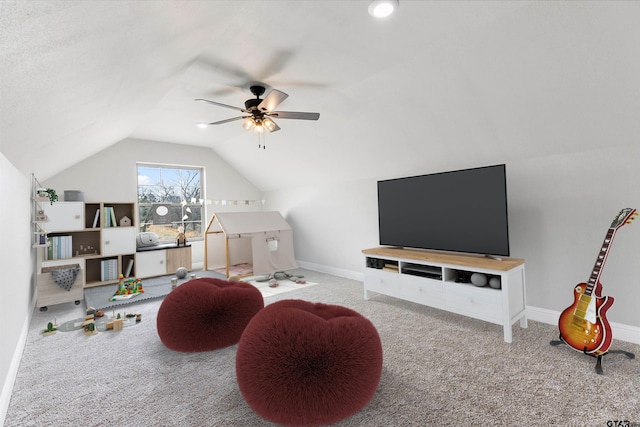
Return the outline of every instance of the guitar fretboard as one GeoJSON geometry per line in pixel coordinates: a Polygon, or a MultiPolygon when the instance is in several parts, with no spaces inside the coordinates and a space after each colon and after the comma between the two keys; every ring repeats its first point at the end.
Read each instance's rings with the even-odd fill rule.
{"type": "Polygon", "coordinates": [[[610,228],[607,233],[600,251],[597,258],[593,269],[590,277],[587,284],[584,294],[590,296],[591,296],[594,289],[598,282],[605,262],[609,252],[610,246],[616,231],[616,228],[610,228]]]}

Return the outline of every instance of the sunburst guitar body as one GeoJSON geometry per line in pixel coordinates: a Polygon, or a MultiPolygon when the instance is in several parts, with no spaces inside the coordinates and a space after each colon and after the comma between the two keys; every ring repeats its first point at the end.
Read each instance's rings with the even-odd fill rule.
{"type": "Polygon", "coordinates": [[[603,354],[609,349],[612,339],[611,328],[606,318],[606,312],[613,304],[615,298],[606,296],[586,295],[587,283],[580,283],[574,289],[574,303],[563,311],[559,319],[560,336],[564,342],[576,350],[589,354],[603,354]]]}
{"type": "Polygon", "coordinates": [[[613,297],[602,296],[602,286],[599,279],[610,249],[611,244],[618,229],[624,225],[629,223],[637,216],[636,209],[624,208],[616,215],[606,235],[601,249],[599,253],[589,279],[586,283],[581,283],[574,287],[574,303],[561,313],[558,324],[560,332],[560,338],[573,349],[588,354],[598,356],[607,352],[612,342],[612,331],[606,316],[607,310],[612,306],[614,301],[613,297]]]}

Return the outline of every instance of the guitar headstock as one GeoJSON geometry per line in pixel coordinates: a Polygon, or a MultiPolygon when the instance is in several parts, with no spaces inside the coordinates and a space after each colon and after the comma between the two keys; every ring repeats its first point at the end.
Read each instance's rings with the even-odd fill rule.
{"type": "Polygon", "coordinates": [[[612,222],[610,228],[615,229],[619,228],[626,224],[630,224],[639,214],[636,211],[636,209],[630,208],[624,208],[618,213],[612,222]]]}

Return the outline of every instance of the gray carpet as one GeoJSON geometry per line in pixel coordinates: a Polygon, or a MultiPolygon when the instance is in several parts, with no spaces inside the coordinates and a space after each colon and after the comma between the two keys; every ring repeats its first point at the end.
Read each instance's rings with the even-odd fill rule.
{"type": "MultiPolygon", "coordinates": [[[[361,313],[372,321],[379,331],[384,353],[383,371],[377,393],[363,410],[336,425],[341,426],[607,426],[610,420],[628,420],[630,425],[640,422],[640,346],[614,340],[613,347],[633,352],[639,357],[630,360],[621,355],[607,355],[604,361],[604,376],[594,372],[595,359],[567,348],[550,346],[549,341],[557,337],[556,326],[530,321],[528,330],[514,325],[514,343],[505,344],[500,326],[382,296],[364,302],[361,282],[303,270],[306,279],[320,284],[268,298],[265,303],[292,298],[344,305],[361,313]]],[[[81,332],[67,332],[45,337],[38,332],[56,317],[59,322],[79,317],[83,309],[70,303],[53,306],[45,313],[35,311],[6,419],[5,427],[25,426],[274,426],[257,416],[244,401],[235,378],[235,346],[207,353],[184,354],[168,350],[158,339],[155,320],[160,299],[137,304],[136,312],[142,313],[142,323],[121,332],[103,332],[88,338],[81,332]]]]}
{"type": "MultiPolygon", "coordinates": [[[[171,290],[171,278],[176,277],[175,274],[152,278],[142,279],[142,284],[144,289],[144,293],[139,294],[129,299],[123,300],[109,301],[118,288],[117,284],[94,287],[85,289],[84,294],[85,307],[92,307],[96,309],[107,309],[136,303],[147,300],[161,298],[167,295],[171,290]]],[[[213,277],[225,279],[225,275],[212,271],[201,270],[192,272],[197,277],[213,277]]],[[[190,280],[190,273],[186,278],[178,279],[178,285],[190,280]]]]}

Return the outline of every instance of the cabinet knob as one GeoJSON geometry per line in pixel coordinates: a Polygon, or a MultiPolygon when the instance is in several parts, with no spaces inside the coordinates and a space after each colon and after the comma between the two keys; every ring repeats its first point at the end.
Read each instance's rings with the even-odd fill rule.
{"type": "Polygon", "coordinates": [[[80,219],[80,215],[75,215],[75,219],[80,219]]]}
{"type": "Polygon", "coordinates": [[[106,242],[105,240],[105,245],[111,244],[109,243],[111,242],[107,240],[106,242]]]}

